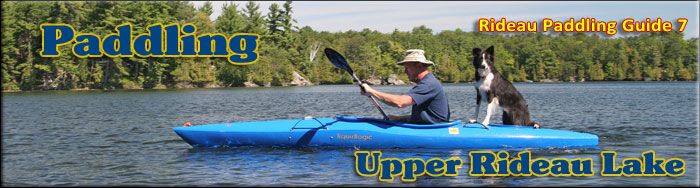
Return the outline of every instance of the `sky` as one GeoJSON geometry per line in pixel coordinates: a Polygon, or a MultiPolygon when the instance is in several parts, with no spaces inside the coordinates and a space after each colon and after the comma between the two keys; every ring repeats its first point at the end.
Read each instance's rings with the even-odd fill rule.
{"type": "MultiPolygon", "coordinates": [[[[440,1],[436,2],[418,1],[296,1],[292,3],[293,11],[292,17],[297,20],[296,26],[301,27],[308,26],[317,31],[342,32],[350,30],[358,31],[367,28],[385,33],[389,33],[397,29],[401,31],[410,31],[415,27],[424,25],[436,32],[460,28],[464,31],[476,31],[477,22],[479,18],[505,18],[509,21],[536,21],[541,30],[542,19],[547,18],[557,21],[568,21],[570,17],[577,21],[583,18],[594,18],[598,21],[618,21],[618,33],[615,37],[631,35],[619,29],[622,20],[629,18],[639,21],[643,21],[647,18],[654,20],[659,17],[664,21],[671,21],[675,29],[679,24],[675,19],[682,18],[688,18],[688,24],[683,32],[686,39],[698,37],[699,1],[686,1],[664,2],[644,1],[640,2],[624,1],[620,2],[598,1],[587,2],[583,1],[564,2],[548,1],[507,2],[503,1],[491,2],[469,1],[440,1]]],[[[275,3],[281,6],[285,1],[260,1],[260,10],[264,16],[269,12],[268,8],[271,4],[275,3]]],[[[213,1],[214,13],[210,16],[213,21],[220,15],[224,1],[213,1]]],[[[245,6],[246,1],[237,1],[232,3],[238,4],[239,9],[245,6]]],[[[201,6],[204,1],[195,1],[195,7],[201,6]]]]}

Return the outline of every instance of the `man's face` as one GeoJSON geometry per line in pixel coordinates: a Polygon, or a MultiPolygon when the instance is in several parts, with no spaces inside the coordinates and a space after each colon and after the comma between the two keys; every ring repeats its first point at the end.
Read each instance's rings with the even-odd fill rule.
{"type": "Polygon", "coordinates": [[[404,68],[404,73],[406,73],[410,81],[415,82],[417,82],[418,78],[418,76],[422,71],[423,73],[423,65],[417,62],[407,62],[403,64],[404,68]]]}

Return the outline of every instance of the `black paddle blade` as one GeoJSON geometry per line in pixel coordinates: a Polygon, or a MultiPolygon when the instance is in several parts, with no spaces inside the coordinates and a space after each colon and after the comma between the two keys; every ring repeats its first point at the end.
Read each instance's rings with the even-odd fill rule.
{"type": "MultiPolygon", "coordinates": [[[[360,86],[364,93],[364,87],[361,87],[361,83],[354,74],[353,71],[343,56],[334,50],[329,48],[325,48],[324,51],[329,60],[336,66],[347,71],[352,77],[355,82],[360,86]]],[[[384,118],[388,120],[388,117],[379,106],[374,99],[370,96],[368,96],[371,101],[379,111],[380,111],[384,118]]]]}
{"type": "Polygon", "coordinates": [[[324,52],[325,52],[327,58],[336,66],[347,71],[352,75],[353,74],[353,70],[352,70],[347,62],[343,56],[334,50],[330,48],[325,48],[324,52]]]}

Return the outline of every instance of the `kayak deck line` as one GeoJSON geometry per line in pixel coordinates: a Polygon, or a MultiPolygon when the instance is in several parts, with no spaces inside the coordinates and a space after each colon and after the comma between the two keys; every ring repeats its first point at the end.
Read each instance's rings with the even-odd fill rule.
{"type": "Polygon", "coordinates": [[[408,124],[379,119],[337,116],[333,118],[308,118],[293,120],[282,120],[243,122],[213,124],[182,127],[174,127],[173,130],[189,144],[194,147],[236,147],[243,146],[266,147],[272,146],[293,147],[306,147],[321,146],[367,148],[381,148],[385,147],[396,148],[468,148],[472,149],[521,148],[572,147],[598,147],[598,136],[592,134],[550,129],[536,129],[526,126],[497,125],[487,129],[476,123],[468,124],[461,124],[461,120],[448,123],[429,125],[408,124]]]}
{"type": "Polygon", "coordinates": [[[290,127],[290,131],[293,131],[295,129],[315,129],[313,128],[306,128],[308,127],[296,128],[296,127],[299,123],[305,120],[313,119],[321,125],[321,128],[328,129],[327,127],[328,125],[332,125],[334,122],[323,124],[325,123],[322,123],[317,119],[310,116],[307,116],[302,119],[301,119],[296,123],[295,124],[291,129],[290,127]]]}

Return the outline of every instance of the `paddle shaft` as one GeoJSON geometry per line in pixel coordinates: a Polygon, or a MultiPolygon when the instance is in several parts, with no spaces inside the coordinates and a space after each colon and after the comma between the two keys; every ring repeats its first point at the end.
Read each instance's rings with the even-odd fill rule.
{"type": "MultiPolygon", "coordinates": [[[[374,105],[380,112],[383,115],[384,119],[389,120],[388,116],[385,113],[378,104],[372,97],[373,96],[367,96],[374,105]]],[[[353,78],[353,79],[362,90],[362,83],[357,78],[354,73],[351,73],[351,75],[353,78]]]]}

